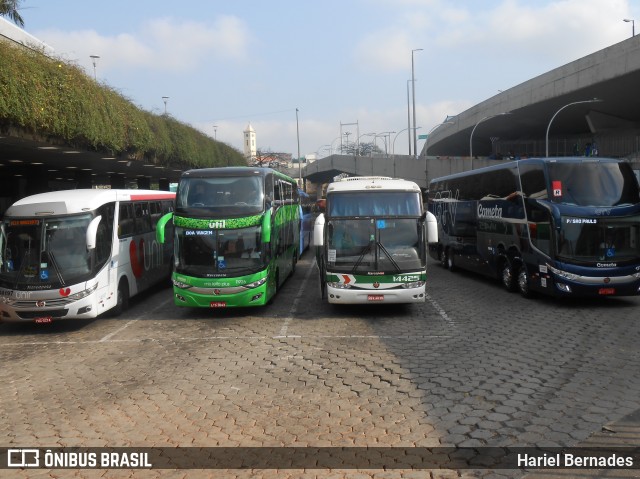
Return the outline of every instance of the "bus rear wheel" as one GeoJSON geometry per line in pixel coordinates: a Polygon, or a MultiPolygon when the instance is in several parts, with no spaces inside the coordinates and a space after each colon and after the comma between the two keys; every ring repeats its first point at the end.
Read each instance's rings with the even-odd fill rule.
{"type": "Polygon", "coordinates": [[[510,292],[515,290],[516,286],[515,274],[512,262],[508,258],[504,258],[500,271],[500,275],[501,281],[506,290],[510,292]]]}

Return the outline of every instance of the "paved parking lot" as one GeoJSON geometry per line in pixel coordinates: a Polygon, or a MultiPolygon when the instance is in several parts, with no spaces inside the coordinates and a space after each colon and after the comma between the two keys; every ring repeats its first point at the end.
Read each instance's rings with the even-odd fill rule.
{"type": "MultiPolygon", "coordinates": [[[[118,318],[104,318],[87,322],[60,322],[48,326],[0,324],[0,437],[5,438],[0,446],[16,447],[97,446],[203,446],[315,446],[431,447],[444,446],[571,446],[582,443],[607,425],[640,409],[639,298],[560,302],[545,298],[530,301],[502,290],[499,284],[464,272],[451,273],[430,262],[428,300],[424,305],[336,307],[320,301],[318,279],[311,252],[307,252],[273,304],[263,309],[211,311],[175,308],[169,289],[158,289],[133,300],[130,310],[118,318]]],[[[517,470],[273,470],[178,470],[143,471],[75,470],[1,471],[3,477],[124,477],[221,477],[522,477],[517,470]]]]}

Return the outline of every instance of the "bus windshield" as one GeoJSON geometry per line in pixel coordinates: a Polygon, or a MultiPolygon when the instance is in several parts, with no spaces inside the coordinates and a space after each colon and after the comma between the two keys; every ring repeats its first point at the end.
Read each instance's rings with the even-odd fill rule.
{"type": "Polygon", "coordinates": [[[620,217],[614,218],[592,217],[588,218],[563,216],[560,234],[558,238],[558,256],[572,262],[587,263],[605,262],[609,263],[638,262],[640,258],[640,216],[620,217]]]}
{"type": "Polygon", "coordinates": [[[265,267],[261,238],[261,226],[254,226],[245,228],[225,230],[201,230],[176,227],[177,250],[176,273],[187,274],[191,276],[204,277],[242,276],[256,272],[265,267]]]}
{"type": "Polygon", "coordinates": [[[328,262],[334,266],[336,271],[358,273],[374,271],[397,272],[411,271],[425,268],[425,259],[419,247],[420,243],[420,223],[417,219],[379,218],[368,218],[366,219],[331,219],[328,224],[328,262]]]}
{"type": "Polygon", "coordinates": [[[264,210],[264,192],[260,177],[250,176],[219,176],[215,177],[191,177],[181,179],[178,189],[178,195],[176,199],[176,209],[177,213],[188,211],[189,216],[219,217],[226,216],[245,216],[257,214],[264,210]]]}
{"type": "Polygon", "coordinates": [[[362,192],[356,191],[335,193],[330,196],[328,203],[328,217],[335,217],[390,216],[408,216],[419,217],[422,212],[421,206],[422,206],[420,195],[415,192],[389,191],[377,191],[373,190],[362,192]]]}
{"type": "Polygon", "coordinates": [[[76,283],[88,279],[91,271],[91,256],[86,247],[86,231],[92,217],[89,213],[75,216],[48,218],[10,219],[3,223],[3,239],[0,250],[0,283],[14,286],[19,284],[40,285],[62,285],[76,283]]]}
{"type": "Polygon", "coordinates": [[[548,168],[552,197],[555,202],[573,205],[606,207],[632,205],[638,203],[640,199],[638,184],[630,165],[626,163],[612,163],[595,161],[580,162],[556,162],[548,164],[548,168]]]}

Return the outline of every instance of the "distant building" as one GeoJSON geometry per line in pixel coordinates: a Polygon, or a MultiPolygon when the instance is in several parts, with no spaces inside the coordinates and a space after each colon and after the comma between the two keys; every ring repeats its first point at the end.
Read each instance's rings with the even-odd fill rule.
{"type": "Polygon", "coordinates": [[[257,152],[256,139],[256,134],[253,128],[249,122],[247,127],[244,131],[244,155],[247,160],[250,164],[256,161],[256,157],[257,152]]]}

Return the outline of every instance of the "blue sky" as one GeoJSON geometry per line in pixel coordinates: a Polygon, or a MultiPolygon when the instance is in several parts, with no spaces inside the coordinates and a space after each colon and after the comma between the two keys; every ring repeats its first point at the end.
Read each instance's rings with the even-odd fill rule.
{"type": "MultiPolygon", "coordinates": [[[[541,74],[631,37],[632,25],[622,19],[640,19],[640,2],[629,0],[323,0],[219,1],[111,0],[107,2],[80,0],[21,0],[26,31],[53,47],[57,56],[81,66],[93,77],[92,55],[99,55],[96,71],[98,80],[117,90],[141,108],[159,114],[164,112],[163,96],[167,96],[167,112],[174,117],[242,151],[242,132],[250,121],[256,132],[260,150],[297,154],[296,107],[298,111],[301,155],[317,153],[323,157],[340,144],[340,123],[358,123],[360,135],[387,132],[396,154],[407,154],[407,80],[411,79],[411,50],[422,48],[414,53],[416,88],[416,115],[420,133],[494,95],[541,74]]],[[[345,126],[342,131],[351,131],[350,142],[355,138],[355,126],[345,126]]],[[[377,139],[378,147],[385,148],[382,138],[377,139]]],[[[361,141],[371,141],[372,136],[361,136],[361,141]]]]}

